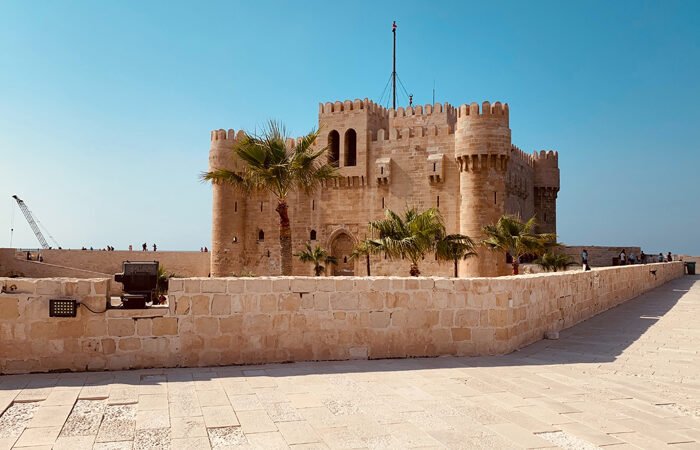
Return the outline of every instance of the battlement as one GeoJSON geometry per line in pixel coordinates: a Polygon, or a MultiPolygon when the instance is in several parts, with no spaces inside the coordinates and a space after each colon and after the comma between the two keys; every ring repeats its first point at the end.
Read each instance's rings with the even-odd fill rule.
{"type": "Polygon", "coordinates": [[[542,150],[539,152],[535,151],[532,155],[533,160],[536,164],[543,165],[558,166],[558,152],[550,150],[548,151],[542,150]]]}
{"type": "Polygon", "coordinates": [[[240,138],[244,133],[241,129],[237,133],[232,129],[227,130],[221,129],[211,131],[210,139],[213,143],[213,141],[223,141],[225,140],[234,141],[240,138]]]}
{"type": "Polygon", "coordinates": [[[319,115],[333,114],[363,110],[368,112],[379,113],[383,115],[387,115],[388,110],[380,105],[366,98],[364,100],[356,99],[354,101],[348,100],[342,101],[337,101],[333,103],[329,102],[323,103],[319,103],[319,115]]]}
{"type": "Polygon", "coordinates": [[[458,114],[458,118],[475,117],[500,117],[509,118],[509,107],[507,103],[503,104],[497,101],[492,106],[489,101],[484,101],[481,106],[478,103],[474,102],[468,105],[464,104],[459,107],[458,114]]]}
{"type": "Polygon", "coordinates": [[[511,145],[511,160],[525,166],[534,167],[534,156],[530,154],[525,152],[515,145],[511,145]]]}
{"type": "Polygon", "coordinates": [[[360,111],[365,111],[383,116],[387,118],[401,117],[422,116],[437,114],[456,114],[456,108],[447,102],[443,104],[439,103],[405,107],[399,107],[395,109],[388,109],[366,98],[363,100],[360,99],[321,103],[319,103],[319,114],[322,115],[344,113],[360,111]]]}

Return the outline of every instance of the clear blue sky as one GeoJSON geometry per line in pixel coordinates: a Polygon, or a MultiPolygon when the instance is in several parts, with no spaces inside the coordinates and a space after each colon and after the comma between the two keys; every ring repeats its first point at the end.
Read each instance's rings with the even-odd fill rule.
{"type": "MultiPolygon", "coordinates": [[[[0,1],[0,246],[8,246],[13,194],[21,196],[63,247],[119,247],[154,241],[163,249],[196,249],[210,242],[210,188],[198,182],[197,174],[206,168],[211,128],[252,128],[270,118],[282,119],[294,134],[305,133],[317,124],[318,102],[369,97],[377,101],[391,70],[391,20],[399,24],[398,73],[418,103],[429,103],[434,79],[438,101],[455,104],[499,100],[510,104],[513,142],[525,150],[555,149],[560,152],[561,184],[558,205],[559,240],[570,244],[641,245],[648,251],[700,253],[699,144],[700,2],[655,1],[369,2],[158,2],[30,1],[0,1]]],[[[16,209],[14,246],[36,246],[36,239],[16,209]]]]}

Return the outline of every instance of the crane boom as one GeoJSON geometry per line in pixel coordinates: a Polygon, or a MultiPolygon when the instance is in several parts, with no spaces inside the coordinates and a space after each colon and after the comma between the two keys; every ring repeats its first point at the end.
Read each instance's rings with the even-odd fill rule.
{"type": "Polygon", "coordinates": [[[40,230],[30,211],[24,202],[16,195],[11,196],[14,198],[33,231],[35,235],[39,241],[43,249],[48,249],[49,246],[46,240],[40,230]]]}

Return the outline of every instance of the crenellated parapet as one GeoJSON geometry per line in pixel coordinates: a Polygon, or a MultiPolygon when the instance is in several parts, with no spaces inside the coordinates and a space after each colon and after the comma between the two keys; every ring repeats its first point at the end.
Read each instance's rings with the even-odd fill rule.
{"type": "Polygon", "coordinates": [[[515,145],[511,145],[511,160],[517,164],[523,166],[527,166],[534,169],[534,156],[524,151],[515,145]]]}
{"type": "Polygon", "coordinates": [[[543,151],[533,153],[534,171],[534,184],[535,188],[546,188],[558,191],[560,186],[560,173],[558,165],[558,152],[550,150],[549,151],[541,150],[543,151]]]}
{"type": "Polygon", "coordinates": [[[501,120],[505,119],[507,124],[509,117],[509,107],[507,103],[503,104],[500,102],[495,102],[492,106],[489,101],[484,101],[480,107],[478,103],[474,102],[468,105],[464,104],[459,107],[458,114],[459,118],[467,116],[471,116],[471,118],[476,118],[496,120],[501,120]]]}
{"type": "Polygon", "coordinates": [[[374,102],[366,98],[362,100],[359,99],[321,103],[319,103],[319,115],[320,117],[331,115],[359,113],[366,113],[384,116],[388,117],[389,110],[374,102]]]}
{"type": "Polygon", "coordinates": [[[455,157],[461,171],[484,171],[490,169],[505,173],[511,153],[511,133],[509,127],[509,109],[507,104],[483,102],[481,107],[476,103],[461,105],[458,111],[457,124],[455,135],[455,157]]]}

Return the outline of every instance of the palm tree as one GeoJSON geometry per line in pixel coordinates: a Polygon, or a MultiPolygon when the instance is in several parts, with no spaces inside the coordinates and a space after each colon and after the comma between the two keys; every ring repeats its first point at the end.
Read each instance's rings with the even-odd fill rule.
{"type": "Polygon", "coordinates": [[[313,249],[308,241],[304,250],[294,255],[298,257],[301,262],[314,264],[314,270],[315,276],[320,276],[325,270],[324,264],[328,265],[337,263],[337,259],[333,256],[329,255],[327,251],[317,244],[313,249]]]}
{"type": "Polygon", "coordinates": [[[351,259],[357,259],[363,256],[366,258],[366,264],[367,276],[371,276],[370,255],[380,252],[379,245],[376,241],[370,239],[366,239],[356,244],[350,256],[351,259]]]}
{"type": "Polygon", "coordinates": [[[435,248],[436,237],[444,235],[445,228],[443,218],[435,207],[419,213],[416,208],[408,208],[401,216],[390,210],[386,211],[384,219],[370,222],[369,226],[371,233],[378,233],[378,238],[372,240],[376,245],[377,252],[383,252],[391,258],[409,258],[411,262],[410,275],[415,276],[421,275],[418,266],[418,261],[422,259],[426,253],[435,248]]]}
{"type": "Polygon", "coordinates": [[[245,134],[235,143],[234,152],[246,165],[244,171],[240,173],[224,169],[218,169],[202,174],[202,180],[214,183],[228,183],[245,192],[268,191],[277,198],[277,206],[275,210],[279,216],[282,275],[292,275],[292,241],[287,199],[292,190],[300,190],[307,194],[311,194],[325,181],[338,177],[337,169],[329,164],[325,156],[326,148],[316,149],[315,145],[319,132],[313,131],[301,138],[297,144],[289,149],[287,145],[288,136],[283,126],[278,122],[270,121],[260,135],[245,134]]]}
{"type": "Polygon", "coordinates": [[[568,267],[576,264],[569,255],[557,253],[550,252],[546,252],[539,258],[534,261],[537,264],[544,270],[548,272],[551,271],[557,272],[559,270],[566,270],[568,267]]]}
{"type": "Polygon", "coordinates": [[[497,223],[483,227],[483,231],[486,237],[481,243],[492,251],[502,252],[506,252],[511,255],[512,259],[513,274],[517,276],[520,257],[526,254],[538,254],[542,253],[547,245],[556,240],[556,235],[550,234],[541,234],[535,233],[536,223],[535,217],[530,218],[526,223],[521,222],[518,217],[505,215],[498,219],[497,223]]]}
{"type": "Polygon", "coordinates": [[[436,256],[439,261],[454,261],[454,276],[458,278],[458,261],[461,259],[466,259],[473,256],[477,256],[475,249],[476,244],[474,242],[471,238],[465,235],[457,234],[452,234],[441,237],[436,243],[436,256]]]}

